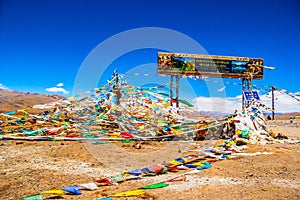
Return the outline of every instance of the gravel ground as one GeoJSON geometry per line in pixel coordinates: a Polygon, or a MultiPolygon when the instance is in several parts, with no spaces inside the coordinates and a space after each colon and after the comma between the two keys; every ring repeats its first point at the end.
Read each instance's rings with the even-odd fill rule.
{"type": "MultiPolygon", "coordinates": [[[[124,171],[160,163],[187,154],[190,149],[196,150],[206,146],[205,142],[190,143],[184,142],[148,142],[139,144],[141,148],[137,148],[136,144],[132,143],[112,144],[103,144],[93,145],[89,143],[71,142],[50,142],[0,141],[0,199],[18,199],[23,196],[35,194],[45,190],[60,188],[76,184],[90,182],[97,178],[114,175],[124,171]]],[[[243,151],[248,153],[259,152],[268,152],[273,153],[255,156],[245,156],[216,162],[212,164],[212,168],[192,174],[186,175],[186,181],[182,182],[172,183],[167,187],[154,190],[149,190],[143,195],[136,197],[118,198],[122,199],[260,199],[300,199],[300,159],[299,154],[300,144],[273,143],[265,145],[250,145],[243,151]]],[[[144,185],[161,181],[177,176],[185,172],[172,173],[135,180],[125,182],[117,186],[109,186],[101,187],[95,191],[85,191],[79,196],[64,196],[65,199],[94,199],[119,192],[134,189],[144,185]]],[[[300,130],[294,127],[282,126],[273,126],[273,131],[300,138],[300,130]]]]}

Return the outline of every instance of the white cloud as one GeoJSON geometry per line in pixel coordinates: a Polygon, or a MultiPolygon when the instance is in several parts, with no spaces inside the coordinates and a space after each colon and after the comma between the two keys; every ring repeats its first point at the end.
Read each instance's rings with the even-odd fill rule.
{"type": "Polygon", "coordinates": [[[219,92],[225,91],[224,90],[226,87],[225,86],[217,90],[219,92]]]}
{"type": "MultiPolygon", "coordinates": [[[[295,99],[294,99],[286,94],[283,94],[277,91],[274,92],[275,102],[275,112],[283,113],[294,112],[300,112],[300,102],[295,99]]],[[[261,97],[261,101],[266,105],[270,107],[271,107],[271,95],[269,94],[267,95],[262,95],[261,97]]]]}
{"type": "Polygon", "coordinates": [[[59,83],[55,86],[58,87],[63,87],[65,85],[63,83],[59,83]]]}
{"type": "Polygon", "coordinates": [[[48,92],[58,93],[69,94],[69,91],[65,90],[64,88],[56,87],[53,87],[49,88],[44,89],[48,92]]]}
{"type": "Polygon", "coordinates": [[[0,84],[0,89],[5,90],[7,90],[10,89],[1,83],[0,84]]]}
{"type": "Polygon", "coordinates": [[[211,97],[197,97],[197,98],[193,100],[195,106],[198,111],[203,111],[207,112],[211,111],[214,112],[231,113],[235,111],[236,110],[240,110],[241,108],[242,97],[240,94],[239,96],[231,98],[211,97]]]}
{"type": "MultiPolygon", "coordinates": [[[[232,113],[236,110],[241,110],[242,104],[242,95],[241,95],[234,97],[230,98],[208,97],[198,97],[193,100],[193,102],[195,106],[198,111],[208,111],[215,112],[232,113]]],[[[283,94],[275,90],[274,95],[276,99],[275,102],[275,112],[280,113],[296,112],[300,112],[300,102],[299,102],[286,94],[283,94]]],[[[262,103],[271,108],[271,96],[272,95],[268,94],[266,95],[262,95],[260,96],[261,100],[262,103]]]]}

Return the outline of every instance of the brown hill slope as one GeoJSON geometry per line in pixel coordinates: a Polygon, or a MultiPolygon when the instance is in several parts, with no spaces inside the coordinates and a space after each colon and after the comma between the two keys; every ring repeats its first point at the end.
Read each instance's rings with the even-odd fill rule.
{"type": "Polygon", "coordinates": [[[290,117],[295,116],[300,116],[300,113],[298,112],[294,112],[290,113],[286,113],[279,116],[275,116],[276,119],[282,119],[282,120],[286,119],[290,119],[290,117]]]}
{"type": "Polygon", "coordinates": [[[39,94],[37,93],[21,92],[9,90],[1,90],[0,88],[0,112],[5,112],[14,110],[21,109],[38,104],[43,104],[56,101],[65,97],[62,96],[56,95],[39,94]]]}

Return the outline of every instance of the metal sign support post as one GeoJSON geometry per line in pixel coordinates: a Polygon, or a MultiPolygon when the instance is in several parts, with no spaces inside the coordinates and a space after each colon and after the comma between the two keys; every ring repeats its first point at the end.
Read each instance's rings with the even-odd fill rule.
{"type": "Polygon", "coordinates": [[[250,101],[246,100],[246,99],[244,95],[244,91],[252,91],[252,79],[248,79],[244,78],[242,80],[242,93],[243,91],[242,98],[242,109],[249,107],[250,103],[250,101]]]}
{"type": "Polygon", "coordinates": [[[173,81],[174,75],[171,75],[170,78],[170,104],[172,107],[173,103],[173,81]]]}
{"type": "Polygon", "coordinates": [[[176,88],[176,98],[175,96],[176,102],[176,106],[178,109],[179,105],[179,82],[180,76],[177,75],[175,78],[176,78],[176,82],[175,86],[176,88]]]}
{"type": "Polygon", "coordinates": [[[171,75],[170,78],[170,105],[173,106],[173,103],[176,103],[176,107],[179,107],[179,79],[182,78],[178,75],[171,75]],[[174,98],[173,94],[173,90],[175,89],[176,96],[174,98]],[[175,78],[175,84],[174,81],[174,76],[175,78]]]}

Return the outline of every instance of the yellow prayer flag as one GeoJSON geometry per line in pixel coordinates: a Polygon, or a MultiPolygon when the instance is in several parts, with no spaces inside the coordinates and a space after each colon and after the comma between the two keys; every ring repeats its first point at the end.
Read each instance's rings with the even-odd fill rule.
{"type": "Polygon", "coordinates": [[[114,197],[123,197],[132,196],[136,196],[141,195],[145,193],[145,190],[137,189],[136,190],[126,191],[128,192],[123,192],[111,195],[109,196],[114,197]]]}
{"type": "Polygon", "coordinates": [[[41,192],[41,194],[49,194],[60,195],[64,195],[65,193],[65,191],[59,189],[55,189],[53,190],[49,190],[41,192]]]}

